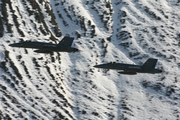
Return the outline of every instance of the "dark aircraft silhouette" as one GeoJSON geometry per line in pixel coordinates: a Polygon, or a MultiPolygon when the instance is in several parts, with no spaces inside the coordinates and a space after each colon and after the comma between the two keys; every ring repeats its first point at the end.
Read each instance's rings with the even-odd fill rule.
{"type": "Polygon", "coordinates": [[[97,68],[109,69],[124,70],[119,72],[121,74],[126,74],[133,75],[139,73],[152,73],[150,74],[161,73],[162,71],[163,70],[155,69],[155,68],[157,61],[157,59],[150,58],[142,65],[133,65],[129,64],[115,63],[110,63],[97,65],[93,66],[97,68]]]}
{"type": "Polygon", "coordinates": [[[72,43],[74,39],[75,38],[65,36],[59,43],[59,44],[48,43],[42,42],[35,42],[29,41],[17,43],[11,44],[8,46],[15,47],[29,48],[33,48],[38,50],[33,51],[39,53],[45,53],[60,52],[75,52],[80,51],[76,48],[71,47],[72,43]]]}

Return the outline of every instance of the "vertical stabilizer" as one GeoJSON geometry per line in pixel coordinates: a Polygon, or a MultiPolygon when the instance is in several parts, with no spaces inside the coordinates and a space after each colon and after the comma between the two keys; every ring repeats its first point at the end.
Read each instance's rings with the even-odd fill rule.
{"type": "Polygon", "coordinates": [[[70,47],[72,45],[74,38],[65,36],[59,43],[59,44],[56,45],[59,47],[70,47]]]}
{"type": "Polygon", "coordinates": [[[157,61],[157,59],[149,58],[142,66],[143,69],[154,69],[156,65],[157,61]]]}

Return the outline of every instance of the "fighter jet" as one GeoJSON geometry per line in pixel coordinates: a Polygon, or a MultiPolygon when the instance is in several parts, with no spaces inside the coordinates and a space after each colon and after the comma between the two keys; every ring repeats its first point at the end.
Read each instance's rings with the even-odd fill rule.
{"type": "Polygon", "coordinates": [[[121,70],[123,71],[118,72],[121,74],[125,74],[134,75],[138,73],[152,73],[150,74],[161,73],[162,71],[163,70],[155,69],[155,68],[157,61],[157,59],[150,58],[142,65],[134,65],[130,64],[116,63],[110,63],[97,65],[93,66],[97,68],[110,69],[121,70]]]}
{"type": "Polygon", "coordinates": [[[75,52],[80,51],[76,48],[71,47],[72,43],[74,39],[75,38],[65,36],[59,43],[59,44],[48,43],[42,42],[36,42],[28,41],[17,43],[11,44],[8,46],[15,47],[29,48],[33,48],[38,50],[33,51],[39,53],[45,53],[60,52],[75,52]]]}

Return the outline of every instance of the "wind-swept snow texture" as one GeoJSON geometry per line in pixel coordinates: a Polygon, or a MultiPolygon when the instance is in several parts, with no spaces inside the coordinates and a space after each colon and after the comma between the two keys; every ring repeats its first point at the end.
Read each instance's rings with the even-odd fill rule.
{"type": "Polygon", "coordinates": [[[0,0],[0,85],[0,119],[5,120],[35,119],[40,120],[136,120],[171,120],[180,119],[180,11],[180,0],[0,0]],[[68,35],[75,38],[73,45],[81,51],[78,53],[68,53],[36,54],[32,49],[16,48],[9,47],[9,44],[26,40],[58,43],[61,38],[68,35]],[[160,74],[151,74],[121,75],[116,71],[110,70],[106,71],[97,69],[93,67],[94,65],[113,61],[117,62],[137,64],[141,64],[149,58],[157,58],[158,62],[156,67],[164,71],[160,74]]]}

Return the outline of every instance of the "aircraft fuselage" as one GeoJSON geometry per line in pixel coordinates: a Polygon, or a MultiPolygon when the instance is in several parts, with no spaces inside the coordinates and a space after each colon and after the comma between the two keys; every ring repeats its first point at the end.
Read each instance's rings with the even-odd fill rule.
{"type": "Polygon", "coordinates": [[[38,42],[21,42],[19,43],[10,44],[10,46],[14,47],[27,48],[38,49],[46,51],[50,51],[53,52],[51,51],[62,52],[75,52],[79,50],[70,46],[68,47],[58,46],[55,44],[50,43],[38,42]]]}
{"type": "Polygon", "coordinates": [[[143,67],[139,65],[124,64],[120,63],[109,63],[105,64],[96,65],[93,67],[107,69],[122,70],[126,72],[120,72],[120,73],[125,74],[129,74],[144,73],[150,73],[154,74],[155,73],[159,73],[163,71],[156,69],[141,68],[143,67]]]}

